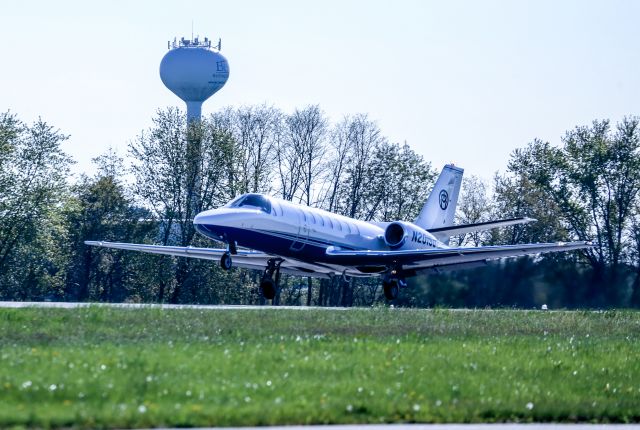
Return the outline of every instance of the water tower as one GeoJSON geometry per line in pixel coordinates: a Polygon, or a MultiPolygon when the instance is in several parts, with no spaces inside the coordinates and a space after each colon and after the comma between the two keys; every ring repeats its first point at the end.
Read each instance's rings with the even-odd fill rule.
{"type": "Polygon", "coordinates": [[[200,41],[198,37],[188,40],[183,38],[168,43],[168,51],[164,56],[160,65],[160,77],[165,86],[185,102],[187,106],[187,118],[189,122],[200,120],[202,103],[224,86],[229,76],[229,69],[227,59],[220,54],[220,40],[214,48],[207,37],[200,41]]]}
{"type": "Polygon", "coordinates": [[[228,61],[219,53],[221,46],[220,42],[213,48],[210,39],[200,40],[196,37],[189,40],[182,38],[178,41],[168,42],[168,51],[160,62],[160,77],[165,86],[185,102],[187,107],[187,139],[186,156],[188,160],[185,187],[187,193],[185,205],[188,211],[185,215],[189,218],[194,217],[199,211],[203,210],[200,193],[202,184],[200,166],[202,154],[200,127],[202,103],[223,87],[228,79],[229,75],[228,61]]]}

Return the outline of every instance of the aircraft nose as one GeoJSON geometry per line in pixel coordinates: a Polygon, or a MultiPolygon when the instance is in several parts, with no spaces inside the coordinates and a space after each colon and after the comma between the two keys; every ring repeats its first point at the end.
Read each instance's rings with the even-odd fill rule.
{"type": "Polygon", "coordinates": [[[199,225],[211,225],[224,227],[226,226],[230,226],[232,219],[237,219],[237,214],[235,211],[224,208],[219,209],[215,209],[202,212],[196,215],[193,221],[194,224],[199,225]]]}
{"type": "Polygon", "coordinates": [[[200,212],[194,217],[193,224],[203,224],[206,222],[204,222],[206,217],[205,212],[200,212]]]}

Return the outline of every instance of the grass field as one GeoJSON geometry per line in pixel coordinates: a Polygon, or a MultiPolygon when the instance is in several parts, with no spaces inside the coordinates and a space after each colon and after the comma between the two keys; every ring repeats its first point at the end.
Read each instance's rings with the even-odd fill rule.
{"type": "Polygon", "coordinates": [[[640,422],[640,313],[628,311],[588,312],[406,310],[385,308],[342,310],[229,310],[221,311],[91,308],[75,309],[0,309],[0,427],[15,426],[60,427],[125,427],[333,423],[551,421],[640,422]]]}

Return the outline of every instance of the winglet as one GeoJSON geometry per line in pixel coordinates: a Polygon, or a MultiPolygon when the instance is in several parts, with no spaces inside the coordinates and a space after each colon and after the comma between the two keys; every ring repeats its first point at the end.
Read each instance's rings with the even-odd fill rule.
{"type": "Polygon", "coordinates": [[[429,229],[428,231],[434,235],[439,241],[447,242],[451,236],[460,235],[497,228],[533,222],[538,220],[533,218],[525,217],[520,217],[518,218],[514,218],[469,224],[464,224],[438,228],[429,229]]]}

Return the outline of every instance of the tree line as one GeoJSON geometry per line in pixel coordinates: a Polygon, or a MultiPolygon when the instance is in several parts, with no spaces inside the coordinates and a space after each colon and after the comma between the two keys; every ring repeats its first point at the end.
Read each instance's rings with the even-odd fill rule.
{"type": "MultiPolygon", "coordinates": [[[[157,111],[151,127],[132,139],[124,156],[111,151],[94,158],[94,171],[75,177],[70,174],[73,161],[60,147],[69,137],[41,119],[27,125],[11,112],[0,113],[0,300],[79,300],[187,303],[261,303],[257,272],[238,269],[225,272],[214,262],[95,248],[83,245],[86,239],[185,246],[211,246],[211,242],[196,234],[191,221],[197,212],[219,206],[245,192],[259,192],[369,221],[411,220],[416,217],[430,191],[438,171],[406,144],[392,143],[366,114],[348,115],[333,124],[317,104],[286,113],[269,105],[224,108],[195,124],[187,124],[184,112],[174,107],[157,111]]],[[[626,117],[613,126],[607,119],[569,130],[557,146],[537,139],[513,151],[504,172],[495,174],[491,185],[472,175],[464,178],[457,216],[459,224],[520,216],[536,217],[536,223],[452,238],[452,244],[473,246],[568,240],[592,240],[596,246],[591,250],[498,261],[476,269],[411,277],[397,304],[404,306],[533,307],[545,302],[554,307],[640,307],[640,134],[637,117],[626,117]]],[[[377,279],[328,280],[283,276],[275,304],[311,304],[325,306],[367,306],[385,302],[377,279]]]]}

